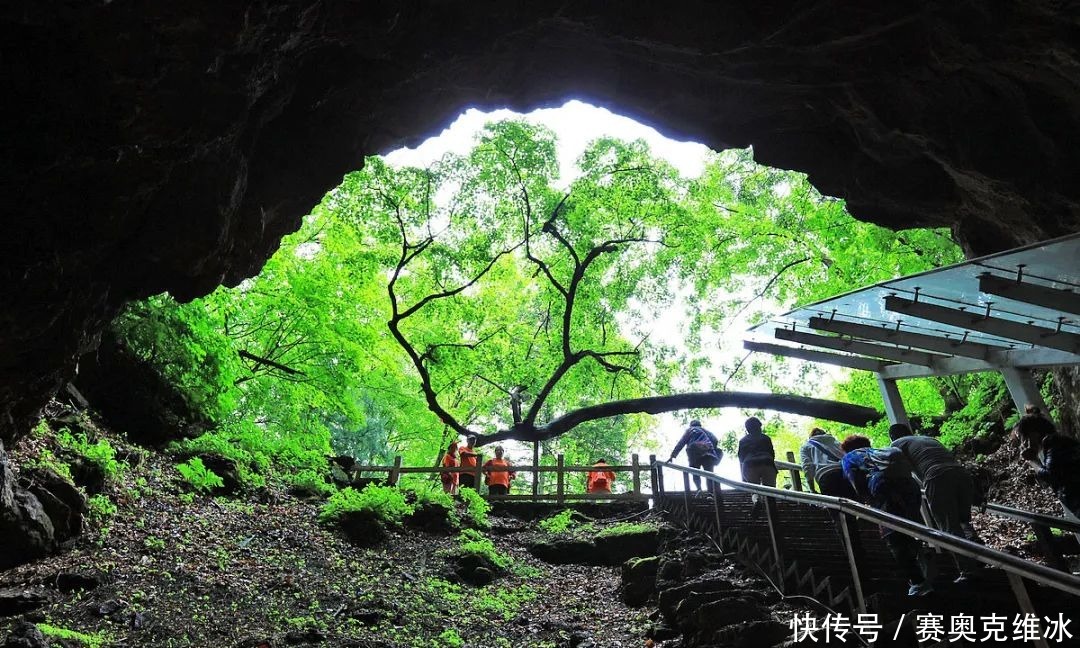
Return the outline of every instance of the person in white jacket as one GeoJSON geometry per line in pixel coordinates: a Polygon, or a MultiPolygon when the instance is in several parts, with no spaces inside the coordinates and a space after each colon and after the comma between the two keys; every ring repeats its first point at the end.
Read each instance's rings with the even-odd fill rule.
{"type": "Polygon", "coordinates": [[[851,485],[844,476],[839,462],[844,454],[837,439],[820,428],[814,428],[810,433],[809,439],[801,448],[800,453],[801,463],[808,487],[812,491],[831,496],[857,499],[851,485]]]}

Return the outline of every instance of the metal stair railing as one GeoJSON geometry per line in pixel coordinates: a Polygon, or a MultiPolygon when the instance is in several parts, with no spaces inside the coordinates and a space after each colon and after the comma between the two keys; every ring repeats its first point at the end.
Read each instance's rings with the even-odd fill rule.
{"type": "MultiPolygon", "coordinates": [[[[786,501],[824,508],[871,522],[924,542],[933,547],[1001,569],[1005,572],[1020,610],[1029,614],[1036,614],[1024,581],[1029,580],[1074,596],[1080,596],[1080,578],[1069,573],[1031,562],[985,546],[846,499],[807,492],[791,491],[733,480],[706,471],[659,461],[653,464],[654,478],[661,500],[667,503],[667,495],[662,472],[667,469],[683,473],[684,484],[688,485],[690,476],[702,477],[706,482],[757,495],[765,499],[769,535],[777,561],[782,562],[777,533],[774,506],[776,501],[786,501]]],[[[858,610],[865,613],[866,605],[849,530],[844,515],[839,515],[839,519],[855,592],[858,610]]],[[[688,492],[684,496],[688,518],[690,512],[688,492]]],[[[720,496],[712,499],[719,506],[720,496]]],[[[1036,645],[1046,646],[1044,639],[1036,645]]],[[[719,509],[717,507],[717,520],[719,529],[719,509]]]]}
{"type": "MultiPolygon", "coordinates": [[[[1061,517],[1024,510],[998,503],[989,502],[982,505],[973,507],[976,511],[984,511],[993,515],[1011,519],[1029,524],[1048,563],[1059,570],[1068,571],[1069,566],[1054,542],[1051,529],[1056,529],[1076,534],[1080,540],[1080,522],[1061,517]]],[[[802,491],[800,477],[803,471],[801,465],[788,461],[774,461],[778,470],[790,471],[793,488],[798,491],[802,491]]],[[[924,511],[924,519],[928,519],[928,511],[924,511]]],[[[789,459],[793,458],[789,452],[789,459]]]]}

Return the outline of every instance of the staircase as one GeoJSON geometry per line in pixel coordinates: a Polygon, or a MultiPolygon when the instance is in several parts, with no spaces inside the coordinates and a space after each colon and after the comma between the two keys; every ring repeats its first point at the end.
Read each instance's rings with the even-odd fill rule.
{"type": "MultiPolygon", "coordinates": [[[[691,530],[708,535],[728,553],[734,553],[740,561],[760,571],[787,595],[798,594],[812,597],[834,611],[852,617],[862,612],[876,613],[883,625],[914,611],[944,615],[947,628],[950,616],[964,614],[979,617],[993,613],[1008,616],[1007,629],[1012,633],[1011,620],[1018,614],[1023,614],[1006,572],[998,569],[983,569],[974,583],[953,584],[958,569],[948,553],[936,553],[931,557],[937,570],[934,593],[924,597],[907,597],[907,584],[874,524],[847,517],[850,530],[857,535],[855,560],[866,606],[860,609],[851,565],[842,536],[838,513],[811,504],[763,498],[755,506],[750,493],[724,489],[718,499],[708,493],[665,492],[658,503],[673,518],[691,530]]],[[[1055,617],[1059,611],[1074,619],[1070,629],[1077,638],[1063,643],[1049,643],[1058,646],[1080,644],[1080,599],[1059,590],[1025,581],[1025,590],[1037,615],[1055,617]]]]}

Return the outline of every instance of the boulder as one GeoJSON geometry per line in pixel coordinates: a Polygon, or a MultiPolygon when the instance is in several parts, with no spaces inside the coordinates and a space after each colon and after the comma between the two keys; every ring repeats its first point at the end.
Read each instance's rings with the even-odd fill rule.
{"type": "Polygon", "coordinates": [[[8,617],[20,615],[42,607],[49,602],[49,598],[43,593],[20,588],[6,588],[0,590],[0,617],[8,617]]]}
{"type": "Polygon", "coordinates": [[[222,479],[223,485],[213,491],[216,493],[225,494],[234,494],[240,491],[242,486],[237,465],[235,461],[220,455],[212,453],[204,453],[197,455],[207,469],[213,472],[222,479]]]}
{"type": "Polygon", "coordinates": [[[722,646],[729,646],[733,648],[763,648],[779,644],[791,637],[791,631],[788,625],[774,620],[759,620],[732,624],[715,631],[710,639],[711,645],[722,646]]]}
{"type": "Polygon", "coordinates": [[[53,525],[55,542],[63,542],[77,536],[82,532],[84,517],[87,511],[86,497],[71,483],[50,469],[40,469],[30,473],[27,489],[38,499],[53,525]]]}
{"type": "Polygon", "coordinates": [[[558,565],[567,564],[602,565],[609,564],[606,557],[600,554],[594,542],[572,539],[557,539],[535,542],[528,545],[527,549],[531,555],[545,562],[558,565]]]}
{"type": "Polygon", "coordinates": [[[212,422],[190,405],[181,390],[148,362],[126,348],[111,328],[102,334],[97,352],[82,356],[74,384],[99,413],[116,429],[124,430],[133,442],[148,446],[162,447],[171,441],[198,436],[212,427],[212,422]]]}
{"type": "Polygon", "coordinates": [[[75,484],[81,487],[90,495],[95,495],[103,492],[107,480],[105,472],[100,465],[74,453],[64,452],[63,457],[68,464],[75,484]]]}
{"type": "Polygon", "coordinates": [[[471,585],[482,586],[489,584],[505,571],[485,555],[473,553],[458,553],[450,556],[454,567],[454,575],[461,581],[471,585]]]}
{"type": "Polygon", "coordinates": [[[415,508],[413,512],[404,518],[405,525],[431,533],[450,533],[456,529],[456,525],[452,516],[452,511],[441,505],[428,502],[415,508]]]}
{"type": "Polygon", "coordinates": [[[649,530],[611,535],[598,535],[595,540],[596,553],[604,558],[603,564],[612,565],[620,564],[633,557],[655,556],[657,553],[660,542],[660,529],[651,529],[649,530]]]}
{"type": "Polygon", "coordinates": [[[339,526],[348,540],[359,547],[372,546],[383,543],[388,536],[387,532],[382,522],[372,512],[365,510],[363,511],[353,511],[343,514],[339,522],[339,526]]]}
{"type": "Polygon", "coordinates": [[[51,521],[39,500],[31,493],[19,488],[13,471],[2,444],[0,444],[0,538],[4,538],[4,550],[0,552],[0,569],[5,569],[28,562],[48,554],[55,547],[55,532],[51,521]]]}
{"type": "Polygon", "coordinates": [[[7,638],[0,648],[49,648],[50,644],[35,624],[23,621],[15,625],[7,638]]]}
{"type": "Polygon", "coordinates": [[[70,593],[78,591],[86,591],[94,589],[101,585],[104,580],[104,575],[98,572],[57,572],[56,574],[45,579],[44,584],[50,586],[63,593],[70,593]]]}
{"type": "Polygon", "coordinates": [[[622,564],[622,599],[628,606],[635,607],[645,605],[656,590],[657,575],[660,564],[660,557],[653,556],[642,558],[633,558],[622,564]]]}
{"type": "Polygon", "coordinates": [[[700,581],[666,589],[660,591],[658,598],[658,606],[666,621],[675,626],[676,610],[683,601],[694,594],[717,592],[731,592],[736,591],[736,587],[730,582],[722,579],[714,579],[710,580],[700,581]]]}

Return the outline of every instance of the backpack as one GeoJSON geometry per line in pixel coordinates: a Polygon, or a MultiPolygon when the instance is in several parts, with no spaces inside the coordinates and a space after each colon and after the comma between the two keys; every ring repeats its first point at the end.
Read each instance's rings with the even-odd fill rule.
{"type": "Polygon", "coordinates": [[[911,469],[900,448],[888,447],[886,448],[870,448],[867,452],[867,468],[874,472],[880,472],[887,476],[894,476],[898,477],[909,476],[911,469]]]}
{"type": "Polygon", "coordinates": [[[816,448],[823,452],[837,462],[841,461],[844,454],[831,447],[825,445],[812,438],[807,441],[816,448]]]}

